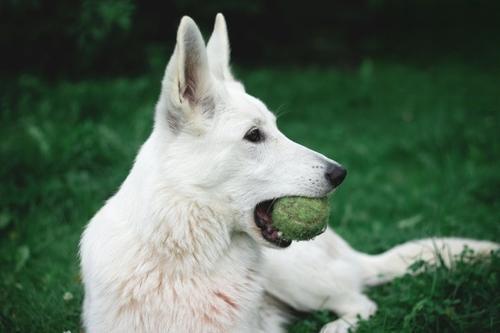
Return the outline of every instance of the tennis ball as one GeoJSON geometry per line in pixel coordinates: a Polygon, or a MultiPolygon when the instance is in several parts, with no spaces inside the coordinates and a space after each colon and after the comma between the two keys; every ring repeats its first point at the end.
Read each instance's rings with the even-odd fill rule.
{"type": "Polygon", "coordinates": [[[284,197],[277,200],[274,205],[272,213],[273,226],[282,232],[282,237],[291,240],[307,240],[322,233],[326,228],[329,215],[329,206],[327,198],[288,197],[284,197]]]}

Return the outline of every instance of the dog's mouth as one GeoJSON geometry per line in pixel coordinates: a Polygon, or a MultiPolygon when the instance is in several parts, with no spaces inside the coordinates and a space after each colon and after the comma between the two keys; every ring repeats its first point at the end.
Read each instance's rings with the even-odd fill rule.
{"type": "Polygon", "coordinates": [[[256,225],[260,228],[263,238],[274,245],[282,248],[286,248],[290,245],[292,241],[283,237],[281,232],[277,228],[273,226],[272,213],[273,207],[275,200],[268,200],[262,202],[257,205],[254,211],[254,218],[256,225]]]}

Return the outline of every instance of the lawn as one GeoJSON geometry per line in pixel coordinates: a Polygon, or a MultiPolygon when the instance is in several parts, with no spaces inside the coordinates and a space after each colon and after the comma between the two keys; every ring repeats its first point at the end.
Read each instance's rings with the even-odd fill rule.
{"type": "MultiPolygon", "coordinates": [[[[343,163],[349,171],[347,179],[332,199],[333,211],[330,224],[357,249],[375,254],[407,240],[434,235],[454,235],[500,241],[500,129],[500,90],[497,71],[457,64],[425,66],[366,61],[356,70],[283,68],[238,71],[249,92],[259,97],[279,115],[278,124],[289,137],[343,163]]],[[[160,71],[154,75],[146,74],[142,77],[72,82],[44,82],[30,75],[0,82],[0,332],[79,332],[82,292],[78,264],[78,241],[83,228],[92,215],[117,188],[127,174],[138,148],[150,132],[154,105],[159,92],[160,71]]],[[[405,276],[387,285],[369,290],[369,294],[379,305],[378,314],[360,326],[359,332],[500,332],[500,255],[491,259],[458,265],[453,269],[427,267],[425,273],[415,278],[405,276]]],[[[294,333],[315,332],[334,316],[326,311],[306,315],[290,326],[294,333]]]]}

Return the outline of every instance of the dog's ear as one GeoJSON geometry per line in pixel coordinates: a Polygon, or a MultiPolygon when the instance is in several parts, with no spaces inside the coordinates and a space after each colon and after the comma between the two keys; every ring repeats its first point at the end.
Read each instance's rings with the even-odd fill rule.
{"type": "Polygon", "coordinates": [[[214,76],[221,80],[234,80],[234,79],[230,71],[229,60],[230,62],[230,48],[228,35],[226,22],[222,14],[218,13],[215,20],[214,29],[207,45],[208,60],[210,69],[214,76]]]}
{"type": "Polygon", "coordinates": [[[162,83],[162,90],[159,102],[157,106],[157,120],[166,119],[170,128],[177,130],[187,123],[196,123],[198,119],[208,113],[213,112],[212,93],[213,82],[209,68],[207,54],[205,44],[200,31],[195,23],[191,18],[184,16],[181,20],[177,34],[177,41],[174,52],[167,66],[162,83]]]}

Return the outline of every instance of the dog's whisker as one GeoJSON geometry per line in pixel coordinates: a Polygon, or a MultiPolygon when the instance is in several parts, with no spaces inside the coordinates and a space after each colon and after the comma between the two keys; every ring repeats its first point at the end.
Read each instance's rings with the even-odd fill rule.
{"type": "Polygon", "coordinates": [[[285,105],[284,103],[278,106],[278,107],[274,113],[277,119],[286,114],[292,112],[291,110],[284,110],[285,105]]]}

